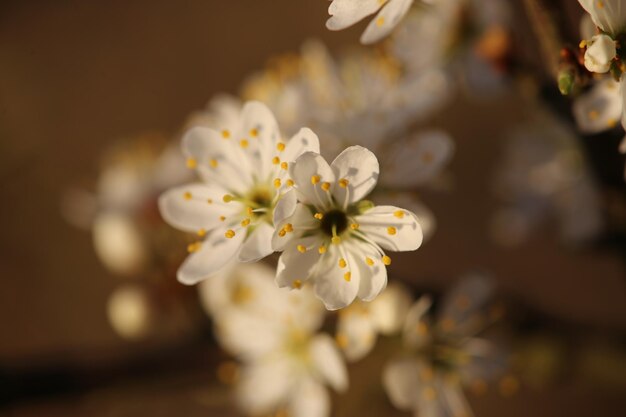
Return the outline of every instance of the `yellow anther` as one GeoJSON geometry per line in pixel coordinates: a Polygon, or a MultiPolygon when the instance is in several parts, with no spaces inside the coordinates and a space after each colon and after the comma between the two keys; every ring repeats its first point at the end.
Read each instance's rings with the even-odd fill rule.
{"type": "Polygon", "coordinates": [[[286,162],[282,162],[280,165],[281,169],[286,170],[288,169],[288,163],[286,162]]]}
{"type": "Polygon", "coordinates": [[[328,191],[330,189],[331,185],[329,182],[326,182],[322,183],[321,187],[324,191],[328,191]]]}
{"type": "Polygon", "coordinates": [[[387,233],[390,235],[395,235],[397,233],[397,229],[395,227],[391,226],[387,228],[387,233]]]}
{"type": "Polygon", "coordinates": [[[306,247],[300,244],[298,245],[297,246],[297,250],[301,253],[305,253],[306,251],[306,247]]]}
{"type": "Polygon", "coordinates": [[[186,163],[187,168],[192,169],[196,168],[197,164],[197,162],[195,158],[189,157],[191,158],[187,158],[186,163]]]}
{"type": "Polygon", "coordinates": [[[226,204],[227,203],[233,200],[235,198],[232,195],[226,194],[223,196],[223,200],[226,204]]]}
{"type": "Polygon", "coordinates": [[[281,180],[280,178],[276,178],[275,180],[274,178],[273,184],[275,188],[280,188],[282,184],[281,180]]]}
{"type": "Polygon", "coordinates": [[[505,397],[509,397],[515,394],[519,389],[520,384],[518,380],[514,377],[509,375],[502,378],[499,382],[499,391],[501,395],[505,397]]]}
{"type": "Polygon", "coordinates": [[[212,168],[216,168],[218,165],[218,161],[215,159],[211,159],[209,160],[209,164],[212,168]]]}
{"type": "Polygon", "coordinates": [[[581,40],[579,44],[579,48],[583,49],[584,48],[587,46],[587,41],[585,40],[581,40]]]}
{"type": "Polygon", "coordinates": [[[349,341],[346,335],[342,333],[337,333],[335,337],[337,345],[341,348],[344,349],[348,347],[349,343],[349,341]]]}
{"type": "Polygon", "coordinates": [[[357,230],[359,228],[359,224],[357,223],[352,223],[351,225],[350,223],[350,228],[353,230],[357,230]]]}
{"type": "Polygon", "coordinates": [[[202,228],[197,231],[197,235],[200,237],[204,237],[206,234],[207,233],[205,229],[203,228],[202,228]]]}
{"type": "Polygon", "coordinates": [[[333,236],[331,239],[332,244],[336,244],[336,245],[341,243],[341,238],[338,236],[333,236]]]}
{"type": "Polygon", "coordinates": [[[485,380],[481,379],[477,379],[470,383],[470,388],[474,395],[480,396],[485,395],[488,389],[488,386],[485,380]]]}
{"type": "Polygon", "coordinates": [[[617,120],[612,118],[611,118],[607,120],[607,126],[610,128],[614,128],[617,124],[617,120]]]}
{"type": "Polygon", "coordinates": [[[248,218],[246,218],[241,221],[241,226],[246,227],[250,224],[251,220],[248,218]]]}
{"type": "Polygon", "coordinates": [[[326,253],[326,249],[327,250],[325,246],[323,245],[321,245],[318,249],[319,254],[323,254],[326,253]]]}
{"type": "Polygon", "coordinates": [[[313,175],[311,178],[311,182],[314,186],[315,185],[320,182],[321,179],[319,175],[313,175]]]}
{"type": "Polygon", "coordinates": [[[322,220],[323,218],[323,213],[319,213],[319,212],[314,214],[314,218],[318,220],[322,220]]]}
{"type": "Polygon", "coordinates": [[[344,179],[340,179],[338,183],[341,186],[339,187],[346,188],[348,186],[349,182],[347,179],[343,178],[344,179]]]}
{"type": "Polygon", "coordinates": [[[604,8],[604,2],[602,0],[598,0],[600,1],[597,1],[597,4],[599,8],[604,8]]]}
{"type": "Polygon", "coordinates": [[[599,116],[599,114],[597,110],[591,110],[588,115],[591,120],[594,120],[598,118],[599,116]]]}
{"type": "Polygon", "coordinates": [[[398,210],[394,212],[393,215],[398,218],[403,218],[405,214],[404,211],[400,210],[398,210]]]}
{"type": "Polygon", "coordinates": [[[344,280],[348,282],[351,280],[351,272],[349,271],[344,274],[344,280]]]}
{"type": "Polygon", "coordinates": [[[284,237],[286,235],[286,231],[284,229],[284,228],[280,230],[278,234],[280,238],[281,237],[284,237]]]}
{"type": "Polygon", "coordinates": [[[235,231],[234,231],[231,229],[230,229],[225,232],[225,237],[231,239],[229,238],[233,238],[235,235],[235,231]]]}
{"type": "Polygon", "coordinates": [[[437,398],[437,394],[433,387],[427,387],[423,389],[422,394],[426,401],[432,401],[436,399],[437,398]]]}
{"type": "Polygon", "coordinates": [[[295,289],[300,289],[302,286],[302,281],[298,279],[297,279],[293,281],[292,286],[295,289]]]}
{"type": "Polygon", "coordinates": [[[207,201],[208,204],[212,204],[213,202],[214,201],[210,198],[208,198],[207,201]]]}
{"type": "Polygon", "coordinates": [[[226,130],[222,130],[221,134],[224,139],[229,139],[231,135],[230,132],[231,131],[224,129],[226,130]]]}
{"type": "Polygon", "coordinates": [[[382,16],[376,19],[376,25],[379,27],[381,27],[385,22],[384,16],[383,18],[382,16]]]}
{"type": "Polygon", "coordinates": [[[219,216],[220,221],[222,221],[222,222],[226,220],[226,217],[222,215],[223,216],[219,216]]]}
{"type": "Polygon", "coordinates": [[[241,139],[239,143],[242,149],[243,147],[244,149],[248,147],[249,145],[249,144],[248,140],[244,139],[242,139],[242,141],[241,139]]]}
{"type": "Polygon", "coordinates": [[[285,147],[285,144],[281,142],[279,142],[276,147],[278,148],[276,149],[280,152],[284,151],[285,147]]]}
{"type": "Polygon", "coordinates": [[[389,266],[391,263],[391,258],[389,256],[385,255],[382,257],[382,261],[384,265],[389,266]]]}
{"type": "Polygon", "coordinates": [[[347,265],[347,264],[344,258],[340,258],[338,262],[339,267],[341,268],[345,268],[347,265]]]}
{"type": "Polygon", "coordinates": [[[200,248],[201,247],[201,243],[200,241],[189,244],[187,247],[187,249],[189,253],[197,252],[200,248]]]}
{"type": "Polygon", "coordinates": [[[253,216],[254,212],[252,207],[247,207],[246,210],[246,214],[247,212],[248,216],[253,216]]]}
{"type": "Polygon", "coordinates": [[[287,223],[286,225],[285,223],[284,230],[287,232],[293,232],[293,225],[291,223],[287,223]]]}
{"type": "Polygon", "coordinates": [[[257,137],[258,135],[258,130],[255,128],[254,128],[249,131],[249,135],[252,137],[257,137]]]}
{"type": "Polygon", "coordinates": [[[294,181],[290,179],[289,178],[286,182],[286,185],[290,187],[292,187],[294,185],[294,181]]]}
{"type": "Polygon", "coordinates": [[[183,198],[186,200],[191,200],[192,198],[192,193],[190,192],[186,192],[183,194],[183,198]]]}
{"type": "Polygon", "coordinates": [[[273,157],[272,162],[274,165],[278,165],[280,162],[280,158],[278,156],[274,156],[276,157],[273,157]]]}
{"type": "Polygon", "coordinates": [[[374,265],[374,261],[370,257],[366,257],[365,260],[365,261],[368,266],[372,266],[374,265]]]}

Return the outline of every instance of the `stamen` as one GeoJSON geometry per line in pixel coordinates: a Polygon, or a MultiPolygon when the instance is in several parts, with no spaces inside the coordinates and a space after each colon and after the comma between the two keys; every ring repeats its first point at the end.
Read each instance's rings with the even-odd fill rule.
{"type": "Polygon", "coordinates": [[[295,289],[300,289],[302,286],[302,281],[298,279],[293,281],[292,286],[295,289]]]}
{"type": "Polygon", "coordinates": [[[195,158],[189,157],[191,158],[187,158],[186,163],[187,168],[192,169],[196,168],[197,164],[197,162],[195,158]]]}
{"type": "Polygon", "coordinates": [[[437,395],[436,391],[431,387],[427,387],[423,389],[422,394],[427,401],[432,401],[436,399],[437,395]]]}
{"type": "Polygon", "coordinates": [[[287,162],[283,162],[280,164],[281,168],[281,169],[286,170],[288,169],[288,164],[287,162]]]}
{"type": "Polygon", "coordinates": [[[402,218],[403,218],[405,214],[404,211],[400,210],[398,210],[394,212],[394,216],[401,219],[402,218]]]}
{"type": "Polygon", "coordinates": [[[348,186],[349,182],[347,179],[343,178],[341,179],[340,179],[338,183],[341,186],[339,187],[346,188],[348,186]]]}
{"type": "Polygon", "coordinates": [[[284,230],[287,232],[293,232],[293,225],[291,223],[287,223],[286,225],[285,223],[284,230]]]}
{"type": "Polygon", "coordinates": [[[336,245],[341,243],[341,238],[338,236],[334,236],[331,238],[331,242],[336,245]]]}
{"type": "Polygon", "coordinates": [[[198,241],[188,245],[187,248],[188,252],[191,253],[197,252],[200,248],[202,244],[200,241],[198,241]]]}
{"type": "Polygon", "coordinates": [[[382,16],[380,17],[376,20],[376,25],[379,27],[381,27],[385,22],[384,16],[383,18],[382,16]]]}
{"type": "Polygon", "coordinates": [[[316,218],[318,220],[322,220],[323,218],[323,213],[319,213],[319,212],[314,214],[314,218],[316,218]]]}
{"type": "Polygon", "coordinates": [[[249,144],[248,140],[244,139],[242,139],[239,144],[240,144],[241,148],[245,148],[244,149],[248,147],[249,145],[249,144]]]}
{"type": "Polygon", "coordinates": [[[284,151],[285,147],[285,144],[281,142],[279,142],[276,147],[278,148],[276,149],[280,152],[284,151]]]}
{"type": "Polygon", "coordinates": [[[282,184],[280,178],[276,178],[275,180],[274,178],[273,184],[275,188],[280,188],[282,184]]]}
{"type": "Polygon", "coordinates": [[[202,228],[197,231],[197,235],[200,237],[204,237],[206,234],[207,233],[205,229],[203,228],[202,228]]]}
{"type": "Polygon", "coordinates": [[[370,257],[366,257],[365,260],[365,261],[368,266],[372,266],[374,265],[374,261],[370,257]]]}
{"type": "Polygon", "coordinates": [[[278,156],[275,156],[274,158],[273,156],[272,163],[275,165],[281,164],[279,163],[281,162],[279,157],[278,156]]]}
{"type": "Polygon", "coordinates": [[[232,195],[226,194],[223,197],[223,201],[226,203],[228,203],[234,199],[234,197],[232,195]]]}
{"type": "Polygon", "coordinates": [[[183,194],[183,198],[186,200],[191,200],[192,198],[193,197],[191,192],[186,192],[183,194]]]}
{"type": "Polygon", "coordinates": [[[341,348],[344,349],[349,345],[349,341],[346,335],[342,333],[337,333],[335,337],[337,345],[341,348]]]}
{"type": "Polygon", "coordinates": [[[314,186],[315,185],[320,182],[321,179],[319,175],[313,175],[311,178],[311,182],[314,186]]]}
{"type": "Polygon", "coordinates": [[[357,223],[352,223],[350,226],[351,229],[353,230],[357,230],[359,228],[359,224],[357,223]]]}
{"type": "Polygon", "coordinates": [[[321,254],[322,254],[326,253],[326,249],[327,250],[325,246],[323,245],[321,245],[318,249],[318,253],[321,254]]]}
{"type": "Polygon", "coordinates": [[[301,253],[305,253],[306,251],[306,247],[300,244],[298,245],[297,246],[297,250],[301,253]]]}
{"type": "Polygon", "coordinates": [[[351,272],[349,271],[344,274],[344,280],[348,282],[351,280],[351,272]]]}
{"type": "Polygon", "coordinates": [[[221,134],[224,139],[229,139],[231,135],[230,132],[231,131],[224,129],[226,130],[222,130],[221,134]]]}
{"type": "Polygon", "coordinates": [[[579,48],[584,49],[587,45],[587,41],[585,40],[581,40],[579,44],[579,48]]]}
{"type": "Polygon", "coordinates": [[[338,262],[339,267],[341,268],[345,268],[347,265],[347,264],[344,258],[340,258],[338,262]]]}
{"type": "Polygon", "coordinates": [[[326,182],[322,183],[321,187],[324,191],[328,191],[330,188],[331,184],[329,182],[326,182]]]}
{"type": "Polygon", "coordinates": [[[246,227],[250,224],[251,221],[250,218],[245,218],[245,219],[241,221],[241,226],[246,227]]]}
{"type": "Polygon", "coordinates": [[[235,231],[234,231],[231,229],[230,229],[225,232],[225,237],[231,239],[229,238],[233,238],[235,235],[235,231]]]}
{"type": "Polygon", "coordinates": [[[391,265],[391,258],[389,256],[385,255],[382,258],[382,260],[383,264],[387,266],[391,265]]]}
{"type": "Polygon", "coordinates": [[[252,137],[257,137],[258,135],[258,130],[255,128],[254,128],[249,131],[249,135],[252,137]]]}
{"type": "Polygon", "coordinates": [[[215,159],[210,159],[209,164],[212,168],[216,168],[218,165],[218,161],[215,159]]]}
{"type": "Polygon", "coordinates": [[[387,233],[390,235],[395,235],[397,233],[397,229],[395,227],[391,226],[387,228],[387,233]]]}
{"type": "Polygon", "coordinates": [[[219,216],[220,221],[225,221],[226,219],[226,217],[222,215],[223,216],[219,216]]]}
{"type": "Polygon", "coordinates": [[[292,187],[294,185],[294,181],[290,179],[289,178],[286,182],[286,184],[288,187],[292,187]]]}
{"type": "Polygon", "coordinates": [[[208,204],[212,204],[213,202],[214,201],[210,198],[208,198],[207,201],[208,204]]]}
{"type": "Polygon", "coordinates": [[[249,216],[253,216],[254,212],[253,208],[248,206],[246,209],[246,211],[248,215],[249,216]]]}
{"type": "Polygon", "coordinates": [[[278,234],[279,236],[280,237],[284,237],[286,234],[286,232],[284,228],[280,230],[278,234]]]}
{"type": "Polygon", "coordinates": [[[594,120],[598,118],[599,116],[599,114],[597,110],[591,110],[588,115],[591,120],[594,120]]]}

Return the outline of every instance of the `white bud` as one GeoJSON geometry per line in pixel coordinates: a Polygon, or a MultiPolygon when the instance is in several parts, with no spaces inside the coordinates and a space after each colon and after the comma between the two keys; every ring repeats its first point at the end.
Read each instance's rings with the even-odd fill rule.
{"type": "Polygon", "coordinates": [[[597,73],[605,73],[609,71],[612,61],[616,55],[616,48],[615,41],[607,35],[603,34],[599,34],[592,37],[590,41],[588,41],[588,46],[584,56],[584,65],[589,71],[597,73]]]}

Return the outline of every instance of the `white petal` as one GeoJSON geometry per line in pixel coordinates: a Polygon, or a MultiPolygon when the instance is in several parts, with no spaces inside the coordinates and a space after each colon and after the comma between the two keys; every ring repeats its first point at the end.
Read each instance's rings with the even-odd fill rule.
{"type": "Polygon", "coordinates": [[[438,317],[438,321],[445,320],[455,325],[447,332],[461,335],[470,333],[477,330],[476,326],[482,326],[484,321],[475,319],[489,301],[494,291],[494,282],[490,277],[479,274],[472,274],[464,277],[447,292],[442,302],[442,306],[438,317]]]}
{"type": "Polygon", "coordinates": [[[372,320],[367,307],[360,303],[356,303],[345,309],[340,311],[337,327],[337,339],[339,344],[347,359],[352,362],[361,359],[367,355],[374,346],[377,338],[377,334],[372,324],[372,320]]]}
{"type": "Polygon", "coordinates": [[[189,255],[177,272],[177,278],[182,284],[193,285],[200,281],[209,277],[229,263],[237,254],[240,249],[245,237],[245,230],[235,230],[235,236],[228,238],[225,237],[226,228],[221,227],[216,229],[202,242],[199,250],[189,255]]]}
{"type": "Polygon", "coordinates": [[[319,140],[316,134],[310,128],[301,128],[286,144],[284,151],[279,155],[282,161],[285,161],[289,163],[294,161],[301,155],[306,152],[313,152],[319,154],[320,150],[319,140]]]}
{"type": "Polygon", "coordinates": [[[169,224],[178,229],[189,232],[196,232],[202,229],[208,231],[223,224],[219,216],[228,217],[244,209],[240,203],[232,201],[228,203],[223,203],[223,196],[227,193],[221,187],[196,183],[173,188],[160,195],[158,203],[160,212],[164,220],[169,224]]]}
{"type": "Polygon", "coordinates": [[[409,292],[403,285],[396,283],[392,283],[373,301],[368,304],[372,323],[378,332],[386,335],[390,335],[400,331],[407,315],[412,302],[412,298],[409,292]]]}
{"type": "Polygon", "coordinates": [[[621,120],[622,126],[625,130],[626,128],[626,74],[623,74],[620,79],[620,89],[622,100],[622,116],[621,120]]]}
{"type": "Polygon", "coordinates": [[[295,181],[298,200],[305,204],[311,204],[320,209],[327,207],[331,204],[330,199],[330,193],[322,189],[321,186],[325,181],[334,185],[335,179],[333,171],[323,157],[318,154],[311,152],[306,152],[296,159],[289,167],[289,171],[291,178],[295,181]],[[316,181],[311,180],[315,177],[316,181]]]}
{"type": "Polygon", "coordinates": [[[331,16],[326,23],[326,27],[331,30],[342,30],[354,24],[377,11],[381,6],[380,0],[334,0],[329,7],[328,12],[331,16]]]}
{"type": "Polygon", "coordinates": [[[411,347],[414,348],[422,346],[430,340],[431,336],[429,333],[424,333],[424,329],[428,330],[429,317],[425,316],[432,304],[432,299],[428,296],[423,296],[412,305],[407,314],[403,328],[403,337],[406,344],[411,347]]]}
{"type": "Polygon", "coordinates": [[[266,105],[257,101],[250,101],[245,103],[241,113],[239,129],[235,134],[234,140],[238,141],[244,139],[248,141],[248,145],[244,151],[250,158],[254,162],[253,166],[254,174],[257,178],[266,179],[274,169],[272,162],[272,158],[277,154],[276,146],[280,138],[280,135],[277,123],[272,113],[266,105]]]}
{"type": "Polygon", "coordinates": [[[272,246],[272,237],[274,233],[274,228],[266,222],[262,222],[254,227],[254,229],[246,238],[238,255],[238,262],[255,262],[273,253],[272,246]]]}
{"type": "MultiPolygon", "coordinates": [[[[220,343],[221,347],[244,362],[258,361],[274,356],[273,354],[284,347],[285,339],[285,325],[280,314],[276,314],[279,310],[267,312],[265,308],[251,309],[244,309],[230,308],[219,315],[214,315],[215,333],[220,343]]],[[[284,298],[274,298],[275,303],[284,305],[284,298]]]]}
{"type": "Polygon", "coordinates": [[[295,239],[299,239],[303,233],[307,232],[307,231],[319,228],[319,220],[315,219],[308,207],[302,204],[297,204],[293,213],[293,214],[275,225],[275,232],[272,241],[272,246],[274,250],[281,251],[295,239]],[[280,233],[284,226],[289,223],[295,231],[284,234],[280,233]]]}
{"type": "Polygon", "coordinates": [[[308,238],[299,240],[291,243],[284,251],[279,258],[276,275],[276,282],[279,287],[285,287],[294,288],[294,282],[299,280],[301,284],[308,280],[313,272],[320,258],[318,250],[318,239],[313,236],[308,238]],[[303,245],[309,248],[302,254],[298,249],[298,245],[303,245]]]}
{"type": "Polygon", "coordinates": [[[347,187],[342,187],[339,182],[333,188],[333,194],[337,202],[345,207],[362,199],[369,194],[376,185],[379,174],[379,165],[376,156],[369,150],[360,146],[351,146],[343,151],[331,164],[336,180],[340,181],[344,179],[348,181],[347,187]]]}
{"type": "Polygon", "coordinates": [[[367,301],[373,301],[378,295],[387,285],[387,274],[386,267],[383,263],[378,249],[368,243],[362,242],[358,242],[353,249],[359,270],[360,278],[359,290],[357,295],[360,300],[367,301]],[[366,258],[371,259],[372,265],[370,265],[366,262],[366,258]]]}
{"type": "Polygon", "coordinates": [[[596,25],[604,31],[613,35],[616,35],[626,28],[626,6],[623,2],[623,0],[604,0],[600,1],[594,0],[579,0],[579,2],[584,9],[588,12],[596,25]]]}
{"type": "Polygon", "coordinates": [[[281,196],[276,205],[274,210],[273,217],[273,221],[274,225],[278,225],[280,223],[285,219],[293,215],[296,208],[297,200],[296,191],[291,190],[281,196]]]}
{"type": "Polygon", "coordinates": [[[410,188],[427,183],[435,178],[448,164],[454,152],[454,143],[451,138],[446,132],[439,130],[421,131],[406,139],[391,146],[385,155],[383,176],[381,180],[384,184],[398,188],[410,188]]]}
{"type": "Polygon", "coordinates": [[[330,399],[327,391],[323,385],[310,378],[301,379],[292,393],[288,408],[288,415],[291,417],[328,417],[330,414],[330,399]]]}
{"type": "Polygon", "coordinates": [[[413,409],[420,384],[419,377],[419,365],[414,359],[403,359],[401,360],[395,360],[390,363],[384,368],[382,378],[384,387],[391,402],[395,407],[401,410],[409,410],[413,409]]]}
{"type": "Polygon", "coordinates": [[[359,230],[361,232],[385,249],[393,251],[409,251],[416,250],[421,245],[423,236],[422,231],[416,216],[411,212],[392,206],[377,206],[367,211],[363,214],[355,217],[355,221],[360,225],[359,230]],[[396,215],[403,213],[400,218],[396,215]]]}
{"type": "Polygon", "coordinates": [[[387,3],[377,15],[370,23],[365,30],[360,39],[361,43],[366,44],[370,44],[379,41],[390,33],[397,25],[401,19],[405,16],[413,2],[413,0],[389,0],[387,3]]]}
{"type": "Polygon", "coordinates": [[[236,388],[236,398],[239,406],[248,413],[254,415],[259,415],[268,414],[288,400],[290,391],[294,380],[292,370],[286,360],[275,356],[276,359],[257,362],[245,367],[242,371],[240,380],[236,388]]]}
{"type": "Polygon", "coordinates": [[[403,207],[412,212],[416,215],[419,223],[422,230],[424,242],[427,242],[433,235],[437,226],[437,221],[432,211],[427,206],[422,203],[414,193],[410,192],[397,192],[379,193],[377,192],[373,201],[378,204],[379,201],[385,201],[395,206],[403,207]]]}
{"type": "Polygon", "coordinates": [[[338,392],[342,392],[346,390],[348,386],[348,376],[345,364],[332,338],[325,334],[318,334],[311,342],[310,352],[315,369],[324,380],[338,392]]]}
{"type": "Polygon", "coordinates": [[[360,281],[360,271],[358,264],[361,260],[357,260],[349,250],[341,248],[343,244],[337,245],[331,244],[328,248],[326,253],[320,258],[318,267],[313,277],[314,287],[315,294],[324,304],[328,310],[335,310],[343,308],[349,305],[355,298],[358,292],[360,281]],[[347,264],[345,268],[339,267],[339,260],[343,257],[347,264]],[[346,273],[350,273],[349,280],[346,279],[346,273]]]}

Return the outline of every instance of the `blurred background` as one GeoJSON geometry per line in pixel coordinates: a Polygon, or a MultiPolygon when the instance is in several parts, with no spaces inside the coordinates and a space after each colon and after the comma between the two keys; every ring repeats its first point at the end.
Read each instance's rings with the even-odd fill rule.
{"type": "MultiPolygon", "coordinates": [[[[175,144],[189,115],[199,110],[218,92],[237,93],[244,78],[264,67],[272,55],[298,52],[303,41],[317,37],[333,51],[355,44],[365,24],[338,33],[326,30],[327,4],[324,0],[220,1],[214,0],[97,2],[4,0],[0,5],[0,189],[4,199],[0,217],[0,414],[23,416],[237,415],[225,386],[217,380],[216,369],[226,357],[212,340],[210,323],[199,307],[195,290],[178,284],[170,264],[167,277],[156,278],[148,310],[128,313],[133,317],[150,315],[154,326],[146,337],[129,338],[113,324],[112,295],[139,282],[136,278],[113,274],[95,255],[92,233],[69,223],[63,206],[73,189],[93,189],[103,165],[103,155],[126,138],[157,137],[175,144]]],[[[505,398],[496,391],[470,399],[477,416],[618,416],[626,404],[626,355],[625,188],[623,184],[623,160],[615,152],[621,134],[579,138],[596,189],[602,228],[590,239],[573,244],[559,232],[559,210],[546,216],[545,221],[511,245],[497,225],[517,221],[500,214],[503,203],[496,189],[504,161],[522,152],[506,145],[533,121],[520,89],[511,88],[478,101],[459,95],[430,121],[432,126],[445,127],[456,143],[446,193],[426,189],[419,194],[437,218],[437,232],[415,255],[397,254],[392,276],[417,290],[439,292],[467,271],[486,271],[495,278],[503,295],[530,312],[522,327],[542,340],[537,349],[546,349],[548,358],[564,363],[542,386],[523,385],[515,395],[505,398]],[[570,344],[585,343],[581,353],[568,350],[570,344]]],[[[336,416],[369,415],[367,390],[356,383],[353,393],[332,398],[336,416]]],[[[542,71],[531,32],[514,38],[530,66],[542,71]]],[[[546,79],[541,94],[568,121],[568,103],[546,79]]],[[[582,11],[576,2],[561,1],[565,26],[575,35],[582,11]]],[[[349,367],[352,379],[382,365],[384,352],[349,367]]],[[[387,407],[380,415],[408,415],[387,407]]],[[[516,13],[518,27],[525,27],[524,16],[516,13]]],[[[562,204],[579,208],[580,202],[569,199],[562,204]]],[[[576,225],[588,218],[584,215],[571,219],[576,225]]],[[[131,291],[126,297],[144,297],[131,291]]]]}

